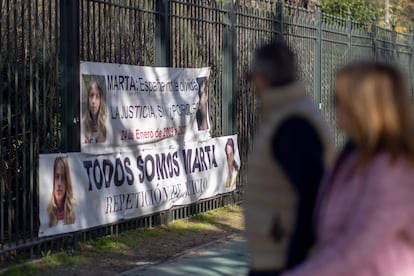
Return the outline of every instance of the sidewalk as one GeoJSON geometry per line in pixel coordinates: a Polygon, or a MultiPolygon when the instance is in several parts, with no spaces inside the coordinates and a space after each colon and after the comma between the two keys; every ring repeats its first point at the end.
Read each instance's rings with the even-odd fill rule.
{"type": "Polygon", "coordinates": [[[172,275],[220,275],[246,275],[248,271],[248,260],[246,240],[244,236],[236,234],[194,249],[191,249],[163,263],[153,265],[149,266],[136,268],[121,274],[123,276],[141,275],[145,276],[172,275]]]}

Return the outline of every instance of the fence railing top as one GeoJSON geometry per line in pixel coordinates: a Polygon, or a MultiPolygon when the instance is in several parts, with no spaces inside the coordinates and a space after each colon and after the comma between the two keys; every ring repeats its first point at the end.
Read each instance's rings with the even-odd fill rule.
{"type": "Polygon", "coordinates": [[[286,3],[284,4],[284,8],[285,8],[289,10],[294,10],[299,11],[305,13],[311,14],[315,13],[315,11],[310,9],[306,9],[306,8],[294,5],[293,5],[286,3]]]}

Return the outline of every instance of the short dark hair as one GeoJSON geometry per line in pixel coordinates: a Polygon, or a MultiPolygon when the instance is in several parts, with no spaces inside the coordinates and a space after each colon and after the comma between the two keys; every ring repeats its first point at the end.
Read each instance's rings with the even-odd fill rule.
{"type": "Polygon", "coordinates": [[[278,40],[268,44],[264,45],[256,49],[255,51],[250,70],[250,75],[259,74],[267,79],[272,87],[283,86],[294,82],[297,77],[297,68],[295,55],[286,43],[280,40],[278,40]]]}

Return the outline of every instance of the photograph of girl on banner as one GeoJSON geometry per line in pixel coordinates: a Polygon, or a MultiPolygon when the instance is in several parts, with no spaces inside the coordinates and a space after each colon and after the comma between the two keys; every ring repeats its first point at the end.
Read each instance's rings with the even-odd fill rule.
{"type": "Polygon", "coordinates": [[[57,157],[54,162],[53,183],[53,189],[52,193],[47,209],[48,214],[49,218],[49,227],[54,227],[60,222],[66,225],[70,224],[74,224],[75,220],[74,207],[75,198],[74,198],[71,179],[69,167],[68,162],[66,157],[57,157]]]}
{"type": "Polygon", "coordinates": [[[207,76],[202,78],[197,78],[197,82],[199,87],[198,93],[199,97],[199,106],[198,110],[196,114],[196,118],[198,126],[198,130],[208,130],[209,128],[209,122],[208,117],[209,119],[208,108],[208,80],[207,76]]]}
{"type": "Polygon", "coordinates": [[[87,94],[82,93],[85,102],[86,99],[86,105],[83,114],[82,122],[83,126],[83,143],[100,143],[105,142],[107,132],[106,127],[107,109],[105,101],[106,97],[105,84],[105,80],[104,76],[93,76],[83,75],[84,84],[89,83],[86,90],[87,94]]]}
{"type": "Polygon", "coordinates": [[[236,181],[238,170],[239,172],[239,166],[234,158],[235,154],[235,149],[234,142],[232,138],[229,138],[225,146],[226,159],[227,159],[228,174],[226,182],[226,188],[228,188],[234,186],[236,181]]]}

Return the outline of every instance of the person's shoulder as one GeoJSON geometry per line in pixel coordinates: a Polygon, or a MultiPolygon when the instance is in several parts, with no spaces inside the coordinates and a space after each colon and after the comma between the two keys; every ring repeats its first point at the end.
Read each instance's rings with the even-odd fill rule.
{"type": "Polygon", "coordinates": [[[273,134],[272,143],[273,154],[277,160],[284,159],[280,156],[290,159],[294,157],[305,161],[310,155],[305,153],[315,153],[322,154],[322,143],[317,131],[306,119],[300,116],[293,116],[283,121],[273,134]]]}
{"type": "Polygon", "coordinates": [[[414,182],[414,165],[413,161],[404,156],[395,156],[388,152],[383,151],[376,154],[373,158],[369,165],[370,169],[369,170],[371,175],[374,175],[379,178],[388,179],[393,178],[391,179],[399,180],[405,182],[414,182]]]}
{"type": "Polygon", "coordinates": [[[317,134],[316,130],[310,122],[302,116],[298,115],[294,115],[284,120],[277,129],[275,133],[275,138],[278,136],[289,136],[293,138],[298,138],[303,139],[301,138],[312,136],[317,136],[317,134]]]}
{"type": "Polygon", "coordinates": [[[372,195],[371,200],[377,201],[381,202],[380,206],[386,206],[386,208],[393,208],[398,202],[398,206],[406,205],[407,206],[412,206],[412,201],[414,197],[414,168],[411,162],[406,158],[402,156],[398,156],[396,157],[389,153],[385,152],[377,153],[369,164],[369,168],[367,174],[367,178],[363,178],[367,185],[366,193],[372,195]]]}
{"type": "Polygon", "coordinates": [[[401,156],[396,156],[386,151],[383,151],[376,153],[373,157],[371,162],[372,166],[373,166],[377,168],[386,168],[393,169],[412,167],[413,163],[407,157],[400,155],[401,156]]]}

